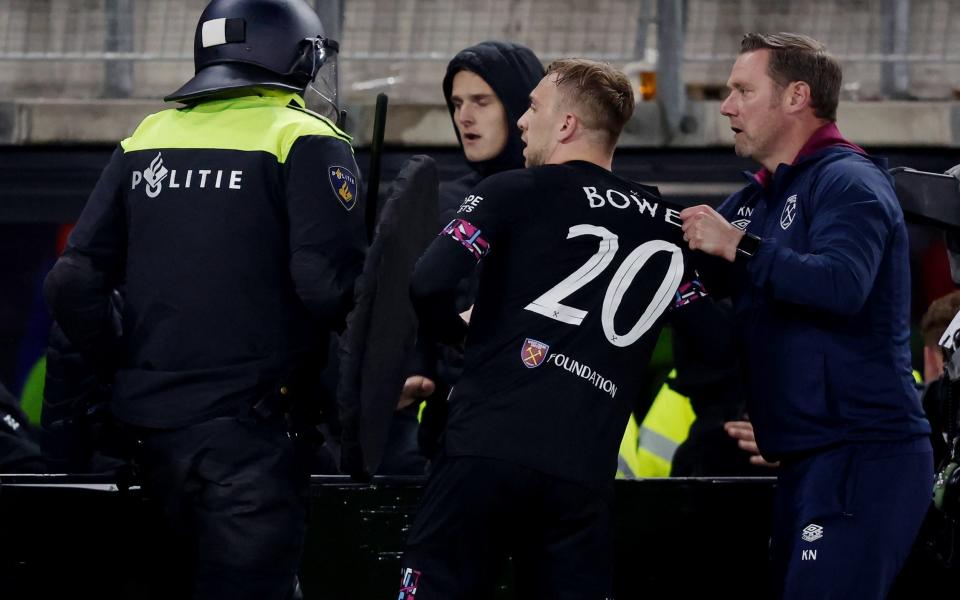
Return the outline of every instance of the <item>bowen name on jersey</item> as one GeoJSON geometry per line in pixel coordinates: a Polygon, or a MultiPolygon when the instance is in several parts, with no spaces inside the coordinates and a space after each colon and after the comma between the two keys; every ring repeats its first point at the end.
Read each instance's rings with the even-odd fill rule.
{"type": "MultiPolygon", "coordinates": [[[[607,189],[605,194],[598,193],[597,188],[585,186],[583,190],[589,203],[590,208],[601,208],[608,206],[622,210],[635,209],[642,214],[646,214],[652,218],[656,218],[660,203],[656,201],[651,202],[648,198],[631,190],[629,195],[614,189],[607,189]]],[[[665,206],[661,216],[668,223],[679,227],[683,224],[679,217],[679,211],[665,206]]]]}

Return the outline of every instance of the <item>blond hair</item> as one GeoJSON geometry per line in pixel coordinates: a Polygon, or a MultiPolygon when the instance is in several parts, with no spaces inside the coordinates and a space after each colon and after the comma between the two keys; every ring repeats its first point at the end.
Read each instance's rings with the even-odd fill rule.
{"type": "Polygon", "coordinates": [[[608,138],[609,148],[615,146],[621,132],[633,113],[634,107],[634,97],[630,81],[621,71],[608,64],[585,59],[570,58],[553,61],[548,67],[547,75],[557,73],[556,84],[561,93],[562,101],[577,109],[577,114],[585,128],[605,132],[608,138]]]}

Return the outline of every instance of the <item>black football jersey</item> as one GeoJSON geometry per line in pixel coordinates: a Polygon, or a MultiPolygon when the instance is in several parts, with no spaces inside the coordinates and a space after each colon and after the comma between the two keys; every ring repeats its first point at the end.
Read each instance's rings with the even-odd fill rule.
{"type": "Polygon", "coordinates": [[[466,333],[465,371],[451,394],[445,449],[447,454],[491,457],[512,461],[562,478],[597,487],[613,479],[619,445],[632,403],[643,383],[643,373],[667,314],[697,301],[705,295],[694,273],[682,235],[679,208],[663,201],[654,189],[630,182],[593,163],[576,161],[502,173],[483,180],[464,200],[453,220],[444,228],[417,265],[412,290],[424,337],[455,344],[466,333]],[[483,260],[477,300],[467,329],[454,308],[456,284],[483,260]]]}

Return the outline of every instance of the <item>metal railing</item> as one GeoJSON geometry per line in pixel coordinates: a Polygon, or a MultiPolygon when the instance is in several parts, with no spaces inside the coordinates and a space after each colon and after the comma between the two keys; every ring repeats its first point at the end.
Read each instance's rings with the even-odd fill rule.
{"type": "MultiPolygon", "coordinates": [[[[960,2],[951,0],[618,0],[338,0],[318,3],[333,31],[331,10],[342,15],[341,37],[345,95],[356,99],[388,87],[397,100],[438,101],[438,82],[446,62],[457,50],[486,39],[510,39],[530,46],[545,61],[561,56],[584,56],[621,64],[642,60],[664,63],[663,48],[677,48],[681,57],[673,67],[677,80],[696,86],[720,85],[736,55],[740,35],[747,31],[795,30],[821,39],[844,64],[849,95],[875,97],[915,96],[937,98],[953,97],[953,81],[960,81],[960,40],[951,34],[960,30],[960,2]],[[660,22],[669,16],[678,26],[662,27],[660,22]]],[[[0,0],[0,96],[109,97],[157,97],[190,76],[194,26],[206,0],[0,0]]]]}

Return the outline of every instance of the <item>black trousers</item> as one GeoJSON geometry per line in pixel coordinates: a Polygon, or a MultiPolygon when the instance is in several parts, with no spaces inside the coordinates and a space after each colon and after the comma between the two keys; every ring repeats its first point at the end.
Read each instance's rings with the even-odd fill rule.
{"type": "Polygon", "coordinates": [[[291,596],[305,538],[306,526],[308,474],[283,426],[281,419],[266,421],[251,416],[219,418],[176,430],[137,430],[135,434],[141,443],[138,459],[148,495],[158,502],[178,544],[183,571],[174,569],[166,574],[170,577],[181,577],[177,597],[201,599],[230,599],[285,600],[291,596]]]}
{"type": "Polygon", "coordinates": [[[610,522],[612,490],[597,491],[504,461],[486,458],[441,456],[431,473],[421,505],[408,538],[401,574],[400,600],[438,600],[487,599],[493,597],[507,555],[514,558],[517,598],[553,600],[604,600],[612,595],[612,545],[610,522]]]}

